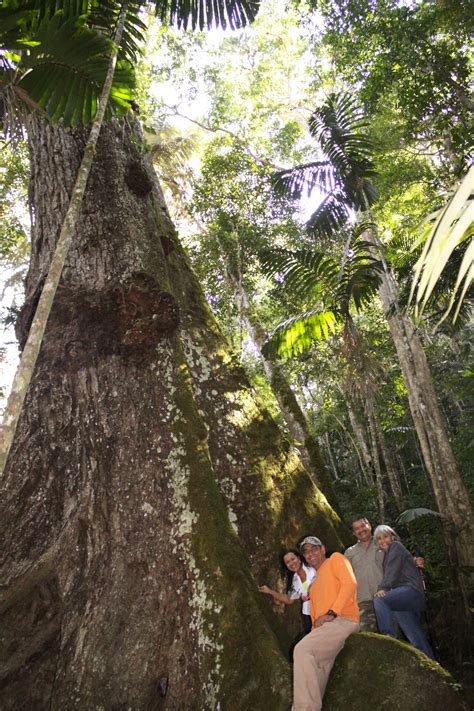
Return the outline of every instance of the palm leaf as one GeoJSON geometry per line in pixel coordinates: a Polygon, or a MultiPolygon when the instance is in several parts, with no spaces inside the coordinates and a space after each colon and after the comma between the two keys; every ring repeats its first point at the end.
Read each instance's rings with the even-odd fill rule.
{"type": "Polygon", "coordinates": [[[291,169],[282,170],[275,172],[272,179],[273,187],[278,194],[285,195],[298,200],[304,192],[309,196],[316,186],[325,192],[332,191],[335,185],[334,169],[328,160],[325,161],[316,161],[301,165],[291,169]]]}
{"type": "Polygon", "coordinates": [[[338,190],[327,194],[310,217],[306,224],[308,230],[313,236],[331,237],[345,225],[349,216],[349,211],[346,199],[343,191],[338,190]]]}
{"type": "MultiPolygon", "coordinates": [[[[107,70],[111,41],[104,36],[86,27],[77,26],[73,20],[64,22],[60,12],[52,18],[45,18],[38,29],[36,36],[40,43],[29,51],[23,61],[23,67],[26,72],[17,84],[28,94],[29,98],[43,108],[54,122],[62,118],[65,124],[74,126],[82,122],[84,117],[93,118],[107,70]]],[[[130,65],[122,62],[118,64],[111,93],[109,113],[122,113],[129,109],[133,97],[134,77],[130,65]]]]}
{"type": "Polygon", "coordinates": [[[334,294],[335,303],[339,305],[341,312],[348,315],[350,309],[350,305],[353,304],[356,310],[361,311],[370,302],[377,292],[382,279],[383,266],[381,261],[370,255],[366,254],[362,254],[353,256],[345,262],[339,283],[334,294]]]}
{"type": "Polygon", "coordinates": [[[453,295],[453,300],[448,312],[450,311],[457,293],[464,280],[464,286],[461,291],[460,300],[462,301],[473,280],[473,254],[472,239],[474,235],[474,165],[468,172],[458,188],[444,209],[438,214],[434,225],[427,236],[423,251],[416,265],[410,296],[411,301],[416,291],[416,301],[423,310],[448,261],[456,247],[464,241],[469,240],[469,245],[464,257],[453,295]]]}
{"type": "Polygon", "coordinates": [[[331,311],[312,310],[288,320],[278,326],[272,336],[266,343],[262,350],[264,356],[273,359],[278,357],[289,358],[307,351],[313,346],[316,341],[328,340],[331,334],[335,333],[338,320],[335,313],[331,311]]]}
{"type": "Polygon", "coordinates": [[[232,30],[243,27],[253,21],[259,8],[259,0],[228,0],[224,2],[217,0],[162,0],[155,2],[157,14],[162,22],[175,25],[179,28],[205,29],[214,26],[221,27],[225,30],[228,26],[232,30]]]}
{"type": "Polygon", "coordinates": [[[309,124],[310,133],[318,142],[325,153],[342,174],[350,173],[357,164],[369,169],[373,168],[372,164],[373,146],[368,134],[369,126],[361,108],[353,97],[347,93],[340,95],[332,93],[321,107],[315,110],[310,119],[309,124]]]}
{"type": "Polygon", "coordinates": [[[322,251],[312,250],[302,250],[294,251],[283,249],[268,249],[259,251],[259,257],[264,274],[270,278],[274,277],[278,274],[283,281],[286,289],[298,296],[308,301],[319,297],[324,286],[328,292],[336,282],[339,266],[337,262],[322,251]]]}
{"type": "Polygon", "coordinates": [[[353,97],[346,93],[341,95],[331,94],[322,105],[313,112],[309,122],[310,133],[317,141],[325,156],[324,160],[316,161],[277,172],[274,177],[275,190],[299,199],[305,190],[309,195],[316,186],[325,194],[307,223],[308,230],[315,236],[330,237],[347,223],[351,210],[365,210],[378,199],[377,193],[372,179],[377,175],[372,158],[374,147],[369,135],[369,125],[362,111],[353,97]]]}
{"type": "MultiPolygon", "coordinates": [[[[15,68],[15,86],[21,85],[21,92],[11,91],[12,78],[3,70],[0,84],[3,126],[12,126],[19,111],[15,104],[9,105],[8,100],[12,96],[17,103],[22,95],[28,98],[22,104],[27,111],[34,105],[41,107],[55,121],[62,117],[66,125],[74,125],[94,118],[98,98],[105,79],[111,48],[110,39],[114,34],[123,3],[119,0],[38,0],[30,3],[18,1],[0,9],[0,48],[5,50],[0,56],[4,69],[15,68]],[[13,54],[7,55],[8,50],[20,50],[22,54],[15,55],[15,62],[11,63],[13,54]]],[[[258,0],[155,0],[156,10],[162,20],[183,27],[201,28],[216,26],[235,28],[244,26],[255,17],[259,4],[258,0]]],[[[144,3],[137,0],[128,0],[124,31],[119,52],[119,58],[135,61],[146,27],[138,14],[144,3]]],[[[127,110],[133,101],[134,78],[132,64],[128,65],[122,61],[113,84],[107,115],[127,110]]]]}
{"type": "MultiPolygon", "coordinates": [[[[147,27],[140,17],[140,8],[144,3],[128,0],[127,12],[121,44],[119,52],[119,58],[126,58],[134,63],[140,52],[140,48],[143,42],[147,27]]],[[[122,4],[119,0],[95,0],[92,5],[88,18],[88,25],[105,36],[108,37],[113,37],[121,10],[122,4]]]]}
{"type": "Polygon", "coordinates": [[[397,524],[404,525],[412,522],[421,517],[430,515],[443,518],[443,514],[433,510],[427,508],[421,507],[416,508],[408,509],[402,512],[397,519],[397,524]]]}

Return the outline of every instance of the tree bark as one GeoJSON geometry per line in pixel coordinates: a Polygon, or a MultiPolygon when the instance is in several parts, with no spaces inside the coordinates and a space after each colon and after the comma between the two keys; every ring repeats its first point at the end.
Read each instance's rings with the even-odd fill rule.
{"type": "MultiPolygon", "coordinates": [[[[290,698],[289,668],[283,654],[284,630],[256,589],[257,582],[275,581],[279,546],[293,544],[306,533],[316,533],[330,548],[340,549],[344,534],[338,518],[315,487],[289,443],[259,401],[239,365],[235,362],[208,308],[170,221],[159,189],[145,164],[141,135],[134,122],[112,122],[102,130],[71,249],[68,254],[0,490],[0,706],[4,709],[187,709],[286,709],[290,698]]],[[[26,285],[26,301],[16,330],[24,343],[67,207],[86,142],[82,131],[38,126],[31,134],[31,195],[34,214],[31,263],[26,285]]]]}
{"type": "Polygon", "coordinates": [[[128,2],[124,1],[122,5],[116,29],[107,72],[97,110],[83,154],[62,227],[50,265],[40,293],[35,313],[15,376],[7,404],[3,423],[0,429],[0,478],[3,473],[30,382],[32,377],[46,327],[67,254],[70,247],[95,153],[95,149],[104,118],[112,86],[118,54],[127,13],[128,2]]]}

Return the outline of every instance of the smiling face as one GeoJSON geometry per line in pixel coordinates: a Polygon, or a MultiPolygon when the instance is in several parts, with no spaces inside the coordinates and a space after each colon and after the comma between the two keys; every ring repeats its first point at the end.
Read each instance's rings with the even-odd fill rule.
{"type": "Polygon", "coordinates": [[[352,529],[355,536],[360,543],[365,544],[369,543],[371,539],[372,533],[372,528],[370,524],[367,519],[363,518],[358,520],[357,520],[352,523],[352,529]]]}
{"type": "Polygon", "coordinates": [[[300,569],[302,565],[301,561],[297,555],[293,552],[289,552],[283,556],[283,562],[290,572],[296,572],[300,569]]]}
{"type": "Polygon", "coordinates": [[[390,546],[394,540],[394,536],[389,533],[381,533],[377,536],[376,543],[382,550],[387,551],[390,546]]]}
{"type": "Polygon", "coordinates": [[[318,546],[310,544],[305,544],[302,549],[303,555],[305,559],[309,565],[317,570],[325,561],[325,550],[324,546],[318,546]]]}

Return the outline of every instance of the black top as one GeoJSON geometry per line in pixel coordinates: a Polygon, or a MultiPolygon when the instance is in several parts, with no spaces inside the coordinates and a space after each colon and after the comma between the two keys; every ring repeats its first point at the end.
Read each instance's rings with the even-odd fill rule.
{"type": "Polygon", "coordinates": [[[385,555],[383,565],[384,575],[378,589],[386,591],[397,587],[408,586],[424,594],[422,578],[420,572],[417,568],[413,558],[407,549],[398,541],[393,541],[385,555]]]}

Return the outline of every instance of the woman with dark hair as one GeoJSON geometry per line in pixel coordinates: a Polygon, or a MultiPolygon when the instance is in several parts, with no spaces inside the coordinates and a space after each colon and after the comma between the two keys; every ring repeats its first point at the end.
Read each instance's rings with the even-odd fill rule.
{"type": "Polygon", "coordinates": [[[288,549],[281,555],[282,567],[286,575],[286,593],[280,593],[271,589],[265,585],[259,586],[259,591],[270,596],[276,601],[288,605],[292,605],[298,600],[302,599],[302,615],[304,632],[307,633],[311,631],[312,623],[309,608],[309,589],[316,576],[316,571],[311,567],[306,565],[300,553],[295,549],[288,549]]]}
{"type": "Polygon", "coordinates": [[[395,611],[398,623],[409,642],[415,647],[434,660],[434,654],[421,625],[421,613],[425,607],[425,598],[423,581],[412,555],[402,544],[394,530],[386,525],[379,525],[374,532],[374,541],[385,553],[383,564],[384,576],[374,597],[374,606],[378,628],[381,634],[396,637],[393,614],[395,611]]]}

